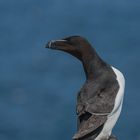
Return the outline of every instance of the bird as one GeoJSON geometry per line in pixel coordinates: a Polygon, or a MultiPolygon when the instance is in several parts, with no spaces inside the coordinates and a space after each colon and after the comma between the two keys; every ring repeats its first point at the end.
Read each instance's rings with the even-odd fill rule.
{"type": "Polygon", "coordinates": [[[77,95],[76,111],[77,117],[77,131],[74,135],[72,139],[75,140],[117,140],[117,137],[112,134],[112,131],[120,115],[122,108],[125,86],[125,79],[122,73],[118,69],[104,61],[98,54],[95,49],[88,40],[84,37],[77,35],[73,35],[75,36],[71,36],[56,40],[50,40],[44,47],[55,50],[63,51],[70,54],[76,58],[82,63],[86,78],[84,83],[77,95]]]}

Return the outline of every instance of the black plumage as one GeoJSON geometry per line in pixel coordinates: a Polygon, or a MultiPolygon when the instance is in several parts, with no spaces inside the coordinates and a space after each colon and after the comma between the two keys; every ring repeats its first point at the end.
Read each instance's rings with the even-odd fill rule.
{"type": "MultiPolygon", "coordinates": [[[[103,61],[96,52],[95,50],[85,38],[78,36],[70,36],[72,37],[65,38],[61,40],[50,41],[47,45],[46,47],[49,48],[64,51],[74,56],[82,62],[86,77],[86,80],[80,91],[78,92],[76,110],[78,118],[78,127],[77,132],[72,139],[77,140],[94,140],[99,134],[102,130],[105,123],[107,119],[108,114],[113,110],[115,100],[119,87],[119,85],[116,79],[116,76],[110,65],[103,61]]],[[[110,137],[110,140],[116,139],[114,137],[110,137]]]]}

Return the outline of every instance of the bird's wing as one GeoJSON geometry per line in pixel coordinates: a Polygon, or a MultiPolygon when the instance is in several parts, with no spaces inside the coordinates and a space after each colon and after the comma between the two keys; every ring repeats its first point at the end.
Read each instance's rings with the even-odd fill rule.
{"type": "Polygon", "coordinates": [[[115,99],[119,89],[119,84],[115,81],[109,81],[102,85],[102,88],[100,85],[96,86],[93,87],[92,85],[90,86],[89,84],[88,89],[86,86],[86,91],[84,94],[83,90],[79,95],[77,101],[78,99],[77,106],[77,115],[80,116],[85,112],[88,112],[92,114],[98,113],[105,114],[110,113],[113,109],[115,101],[115,99]]]}
{"type": "Polygon", "coordinates": [[[85,102],[86,106],[85,104],[85,109],[86,111],[91,113],[92,114],[96,113],[103,114],[107,114],[111,113],[114,107],[116,95],[117,95],[119,88],[119,86],[117,82],[113,84],[109,84],[112,86],[107,86],[109,87],[99,89],[97,93],[95,94],[93,98],[91,97],[85,102]]]}
{"type": "MultiPolygon", "coordinates": [[[[100,116],[92,115],[87,119],[89,120],[82,120],[82,122],[80,124],[79,129],[75,135],[73,136],[73,140],[78,140],[82,138],[87,138],[91,136],[92,136],[92,139],[97,137],[98,135],[101,131],[103,127],[105,122],[106,122],[107,118],[107,116],[100,116]]],[[[83,114],[86,115],[86,114],[87,113],[83,114]]]]}
{"type": "MultiPolygon", "coordinates": [[[[91,92],[92,90],[90,89],[90,93],[88,95],[88,92],[86,93],[88,97],[86,100],[79,98],[79,100],[77,104],[77,115],[78,115],[80,120],[80,124],[78,130],[78,131],[74,136],[74,137],[72,138],[77,139],[88,136],[89,135],[92,133],[96,133],[91,135],[97,137],[97,133],[98,135],[102,129],[101,129],[104,125],[107,119],[107,115],[113,110],[115,99],[116,96],[119,88],[119,86],[116,82],[116,84],[112,84],[110,85],[114,85],[110,87],[105,85],[105,88],[101,87],[103,88],[98,87],[96,88],[97,90],[93,92],[91,92]],[[85,116],[87,117],[82,117],[85,116]]],[[[109,86],[109,83],[108,84],[109,86]]]]}

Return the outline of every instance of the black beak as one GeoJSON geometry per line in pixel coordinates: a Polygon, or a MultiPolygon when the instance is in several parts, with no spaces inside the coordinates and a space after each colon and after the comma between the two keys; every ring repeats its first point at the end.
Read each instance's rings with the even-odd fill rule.
{"type": "Polygon", "coordinates": [[[66,40],[62,40],[64,39],[60,40],[52,40],[47,43],[45,47],[45,48],[54,49],[55,49],[55,46],[56,48],[58,44],[64,42],[66,42],[66,40]]]}

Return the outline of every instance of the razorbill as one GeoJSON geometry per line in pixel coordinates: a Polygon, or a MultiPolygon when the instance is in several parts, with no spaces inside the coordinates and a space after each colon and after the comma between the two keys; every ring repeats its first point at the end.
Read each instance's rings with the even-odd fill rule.
{"type": "Polygon", "coordinates": [[[77,124],[77,133],[73,136],[73,140],[116,140],[116,139],[112,134],[112,130],[121,112],[124,94],[125,80],[123,75],[119,70],[108,64],[99,57],[95,50],[85,38],[80,36],[72,36],[59,40],[52,40],[47,43],[46,48],[47,48],[64,51],[74,56],[82,62],[86,77],[86,80],[80,91],[78,92],[77,99],[77,103],[76,110],[78,118],[77,124]]]}

